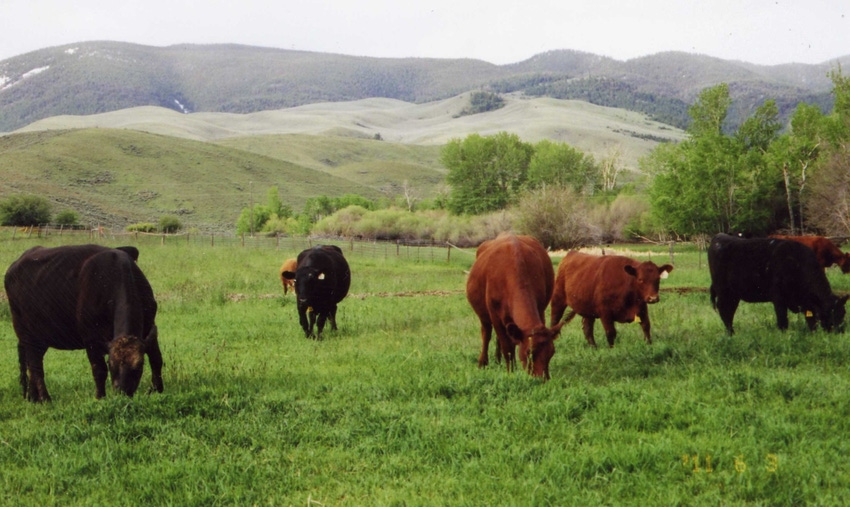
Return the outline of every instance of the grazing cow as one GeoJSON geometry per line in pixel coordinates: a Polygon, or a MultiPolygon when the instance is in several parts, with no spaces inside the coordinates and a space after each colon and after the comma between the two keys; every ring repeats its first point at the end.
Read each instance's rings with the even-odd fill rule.
{"type": "Polygon", "coordinates": [[[295,272],[297,268],[297,259],[291,258],[284,261],[279,271],[279,275],[283,286],[284,294],[285,296],[287,294],[288,290],[292,290],[294,293],[295,288],[294,279],[289,279],[284,276],[284,272],[288,271],[291,272],[295,272]]]}
{"type": "Polygon", "coordinates": [[[640,322],[646,343],[651,344],[650,322],[647,305],[657,303],[659,299],[659,281],[674,269],[669,263],[659,267],[651,261],[641,262],[622,256],[598,256],[572,251],[564,257],[559,266],[552,298],[551,319],[552,324],[560,321],[567,306],[572,308],[565,321],[569,322],[577,314],[581,316],[585,337],[590,346],[597,347],[592,333],[596,318],[601,320],[609,346],[613,348],[616,335],[615,322],[623,323],[640,322]]]}
{"type": "Polygon", "coordinates": [[[483,242],[478,248],[475,261],[469,273],[466,289],[467,299],[481,322],[482,349],[478,362],[479,367],[487,366],[488,362],[488,346],[494,327],[498,338],[497,362],[504,354],[509,372],[515,366],[515,349],[519,344],[521,361],[524,368],[534,376],[549,378],[548,364],[555,352],[554,343],[563,324],[546,328],[544,312],[552,292],[554,280],[554,270],[547,252],[537,240],[528,236],[518,236],[503,234],[495,239],[483,242]]]}
{"type": "Polygon", "coordinates": [[[43,358],[48,348],[67,350],[86,349],[96,385],[96,399],[105,396],[107,369],[103,356],[108,355],[108,369],[113,386],[132,397],[139,385],[143,370],[145,353],[150,358],[153,386],[159,392],[163,391],[161,371],[163,362],[158,343],[155,321],[157,306],[151,287],[135,261],[139,251],[133,247],[110,248],[97,245],[82,245],[51,248],[34,247],[28,250],[10,266],[5,275],[5,286],[11,311],[13,327],[18,337],[18,353],[20,365],[20,381],[25,398],[37,402],[51,400],[44,382],[43,358]]]}
{"type": "Polygon", "coordinates": [[[825,269],[833,265],[838,265],[844,274],[850,272],[850,253],[843,253],[830,239],[820,236],[795,236],[771,235],[770,238],[790,240],[806,245],[814,251],[819,264],[825,269]]]}
{"type": "Polygon", "coordinates": [[[337,305],[348,293],[351,279],[349,266],[340,248],[333,245],[319,245],[301,252],[297,258],[297,267],[295,271],[288,270],[283,272],[284,279],[293,280],[297,301],[297,307],[301,325],[307,337],[315,337],[320,340],[326,320],[330,320],[332,330],[337,330],[336,317],[337,305]],[[314,325],[317,325],[317,333],[313,333],[314,325]]]}
{"type": "Polygon", "coordinates": [[[837,297],[832,292],[825,274],[812,250],[798,242],[771,238],[743,239],[719,233],[711,241],[708,253],[708,260],[711,277],[710,297],[713,307],[717,309],[729,335],[733,334],[733,318],[740,301],[773,303],[779,328],[785,330],[788,326],[788,310],[797,313],[804,313],[809,329],[814,330],[819,319],[824,330],[840,330],[843,326],[847,296],[837,297]]]}

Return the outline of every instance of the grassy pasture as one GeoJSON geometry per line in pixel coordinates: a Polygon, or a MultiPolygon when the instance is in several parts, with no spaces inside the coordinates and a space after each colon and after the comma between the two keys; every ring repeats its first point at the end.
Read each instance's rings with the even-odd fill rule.
{"type": "MultiPolygon", "coordinates": [[[[663,283],[662,301],[651,308],[654,345],[644,345],[638,325],[620,325],[616,348],[588,349],[577,321],[564,328],[551,365],[552,380],[545,384],[521,372],[507,374],[501,364],[480,370],[475,366],[480,346],[478,324],[463,295],[465,276],[474,256],[457,252],[447,264],[443,252],[426,261],[349,254],[353,277],[351,295],[339,306],[339,332],[327,331],[324,342],[306,340],[298,326],[293,295],[283,297],[276,271],[282,261],[298,252],[283,249],[208,245],[140,239],[140,260],[161,305],[157,321],[165,361],[165,393],[129,399],[112,393],[97,402],[84,352],[48,352],[44,368],[53,403],[35,406],[21,399],[14,335],[5,298],[0,305],[0,503],[22,505],[148,504],[153,505],[719,505],[847,504],[850,500],[850,427],[850,345],[846,334],[807,333],[802,319],[792,315],[790,331],[777,332],[770,305],[742,305],[736,318],[737,335],[729,339],[708,301],[705,259],[686,246],[677,246],[676,268],[663,283]]],[[[37,243],[54,244],[59,238],[10,240],[0,232],[0,265],[7,266],[24,250],[37,243]]],[[[850,290],[850,279],[830,270],[830,279],[837,291],[850,290]]],[[[649,249],[655,262],[667,262],[666,249],[649,249]]]]}

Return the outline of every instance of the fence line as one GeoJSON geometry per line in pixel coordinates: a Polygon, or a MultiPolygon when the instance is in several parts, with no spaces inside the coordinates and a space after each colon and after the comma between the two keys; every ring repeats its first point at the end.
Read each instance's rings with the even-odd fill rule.
{"type": "Polygon", "coordinates": [[[320,244],[334,244],[342,248],[346,255],[357,255],[373,258],[400,258],[420,262],[441,262],[448,263],[469,261],[468,256],[455,255],[451,251],[471,253],[449,243],[413,241],[358,240],[338,237],[325,238],[275,235],[241,235],[221,233],[182,232],[170,234],[117,231],[102,227],[83,228],[79,227],[71,228],[56,226],[36,226],[24,228],[4,228],[11,234],[1,234],[0,238],[6,237],[11,240],[57,237],[71,237],[92,242],[105,241],[119,241],[123,238],[130,242],[149,241],[158,242],[162,245],[180,243],[210,247],[268,248],[289,252],[298,252],[320,244]]]}

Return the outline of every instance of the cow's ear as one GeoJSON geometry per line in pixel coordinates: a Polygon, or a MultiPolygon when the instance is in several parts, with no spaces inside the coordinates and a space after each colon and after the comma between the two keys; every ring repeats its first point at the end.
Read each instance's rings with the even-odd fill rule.
{"type": "Polygon", "coordinates": [[[523,341],[524,337],[521,330],[515,323],[511,322],[506,327],[506,331],[508,336],[515,344],[519,344],[523,341]]]}
{"type": "Polygon", "coordinates": [[[624,267],[624,271],[631,276],[637,277],[637,271],[633,266],[629,265],[625,265],[624,267]]]}
{"type": "Polygon", "coordinates": [[[665,279],[667,278],[669,274],[674,268],[673,266],[669,264],[665,264],[658,269],[661,273],[660,278],[665,279]]]}
{"type": "Polygon", "coordinates": [[[850,295],[844,295],[840,297],[838,301],[838,305],[841,306],[845,305],[848,300],[850,297],[850,295]]]}
{"type": "Polygon", "coordinates": [[[284,271],[282,274],[283,278],[289,280],[295,280],[295,272],[289,271],[284,271]]]}

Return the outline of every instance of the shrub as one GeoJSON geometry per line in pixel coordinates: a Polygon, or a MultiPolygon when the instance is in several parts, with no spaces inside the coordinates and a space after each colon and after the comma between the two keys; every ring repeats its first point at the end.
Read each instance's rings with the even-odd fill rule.
{"type": "Polygon", "coordinates": [[[79,214],[72,210],[69,209],[58,212],[53,221],[58,225],[69,226],[77,225],[79,222],[79,214]]]}
{"type": "Polygon", "coordinates": [[[620,194],[610,204],[604,203],[594,206],[590,214],[592,223],[599,229],[601,242],[618,242],[631,240],[638,235],[642,235],[641,220],[642,215],[650,210],[650,205],[646,198],[641,196],[620,194]]]}
{"type": "Polygon", "coordinates": [[[164,215],[159,219],[158,224],[159,230],[165,233],[175,233],[181,229],[182,225],[178,218],[174,216],[170,215],[164,215]]]}
{"type": "Polygon", "coordinates": [[[126,226],[125,230],[129,232],[156,233],[158,229],[156,224],[148,222],[144,222],[142,223],[136,223],[126,226]]]}
{"type": "Polygon", "coordinates": [[[43,197],[32,195],[14,195],[0,202],[0,224],[10,226],[32,226],[49,223],[51,216],[51,207],[48,201],[43,197]]]}
{"type": "Polygon", "coordinates": [[[588,244],[598,244],[601,235],[597,227],[591,224],[586,203],[574,190],[568,187],[543,187],[528,192],[522,196],[516,210],[515,227],[519,233],[534,236],[547,247],[559,249],[568,249],[588,244]]]}

